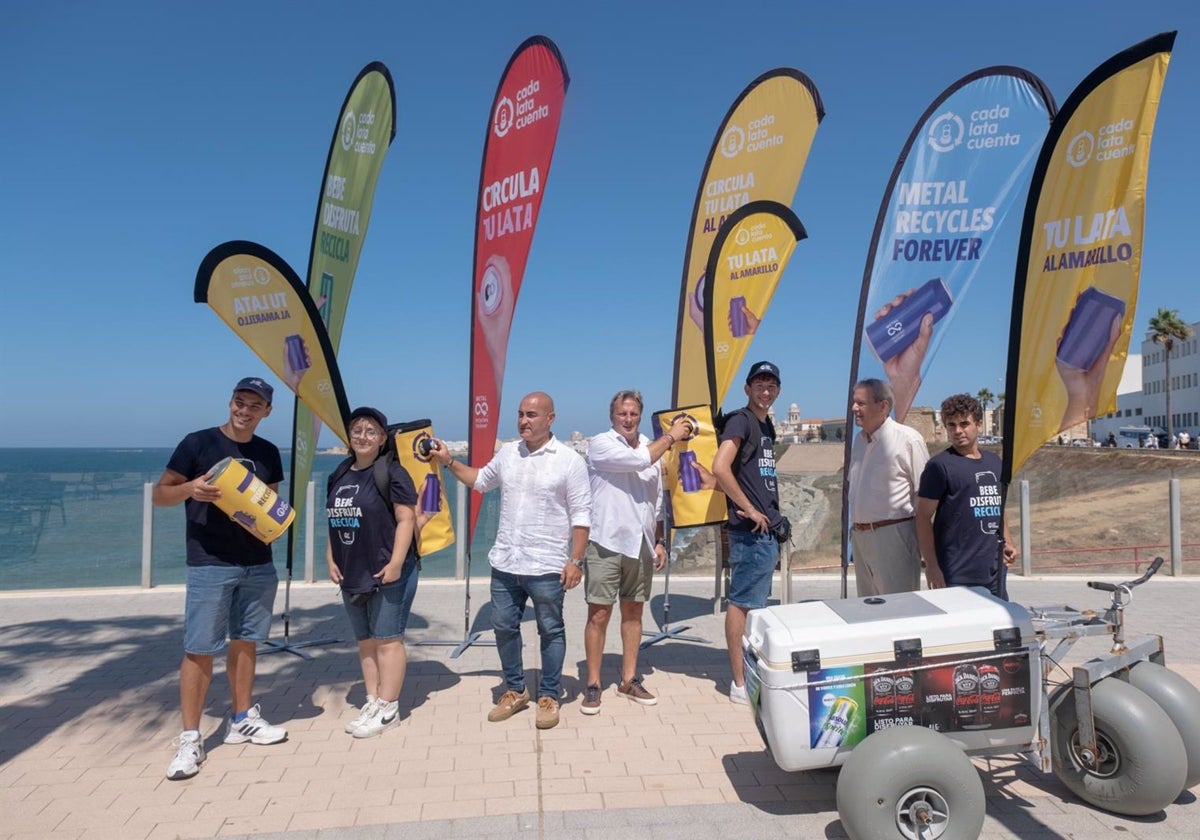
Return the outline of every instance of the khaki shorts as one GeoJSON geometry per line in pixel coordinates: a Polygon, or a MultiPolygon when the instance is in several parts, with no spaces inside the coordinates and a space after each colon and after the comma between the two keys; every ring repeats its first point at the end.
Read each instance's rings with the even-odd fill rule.
{"type": "Polygon", "coordinates": [[[642,558],[632,558],[609,550],[593,542],[588,543],[585,558],[585,601],[591,604],[610,605],[618,600],[642,602],[648,601],[650,597],[653,572],[653,556],[645,553],[642,558]]]}

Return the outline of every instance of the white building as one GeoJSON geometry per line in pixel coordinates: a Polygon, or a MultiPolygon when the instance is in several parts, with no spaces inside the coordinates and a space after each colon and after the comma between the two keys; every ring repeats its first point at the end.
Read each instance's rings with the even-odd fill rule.
{"type": "MultiPolygon", "coordinates": [[[[1118,391],[1116,411],[1098,418],[1092,422],[1092,437],[1100,441],[1123,426],[1148,426],[1166,432],[1166,364],[1164,347],[1153,342],[1148,334],[1142,341],[1140,355],[1130,354],[1118,391]]],[[[1194,439],[1200,429],[1200,338],[1200,321],[1190,324],[1194,337],[1176,343],[1171,353],[1171,400],[1175,431],[1187,430],[1194,439]]]]}

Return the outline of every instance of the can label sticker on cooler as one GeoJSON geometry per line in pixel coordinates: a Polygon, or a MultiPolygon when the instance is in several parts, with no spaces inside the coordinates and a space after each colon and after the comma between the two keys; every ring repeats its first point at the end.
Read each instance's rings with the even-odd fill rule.
{"type": "Polygon", "coordinates": [[[855,745],[870,734],[890,727],[918,725],[942,732],[1013,728],[1031,725],[1031,678],[1028,651],[998,654],[992,649],[971,653],[925,658],[917,665],[885,661],[808,672],[810,746],[815,749],[855,745]]]}

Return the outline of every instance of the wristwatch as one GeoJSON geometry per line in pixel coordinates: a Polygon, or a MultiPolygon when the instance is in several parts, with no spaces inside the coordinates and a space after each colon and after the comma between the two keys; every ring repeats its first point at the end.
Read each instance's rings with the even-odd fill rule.
{"type": "Polygon", "coordinates": [[[574,559],[576,558],[572,558],[568,561],[572,564],[581,569],[583,568],[585,560],[582,558],[574,559]]]}

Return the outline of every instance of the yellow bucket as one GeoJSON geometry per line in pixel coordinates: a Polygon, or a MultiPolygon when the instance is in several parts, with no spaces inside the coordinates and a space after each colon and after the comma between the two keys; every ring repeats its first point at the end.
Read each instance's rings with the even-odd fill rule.
{"type": "Polygon", "coordinates": [[[273,489],[247,469],[245,465],[228,456],[216,464],[210,472],[207,482],[220,488],[221,496],[213,503],[222,511],[261,541],[269,544],[283,534],[295,519],[295,511],[273,489]]]}

